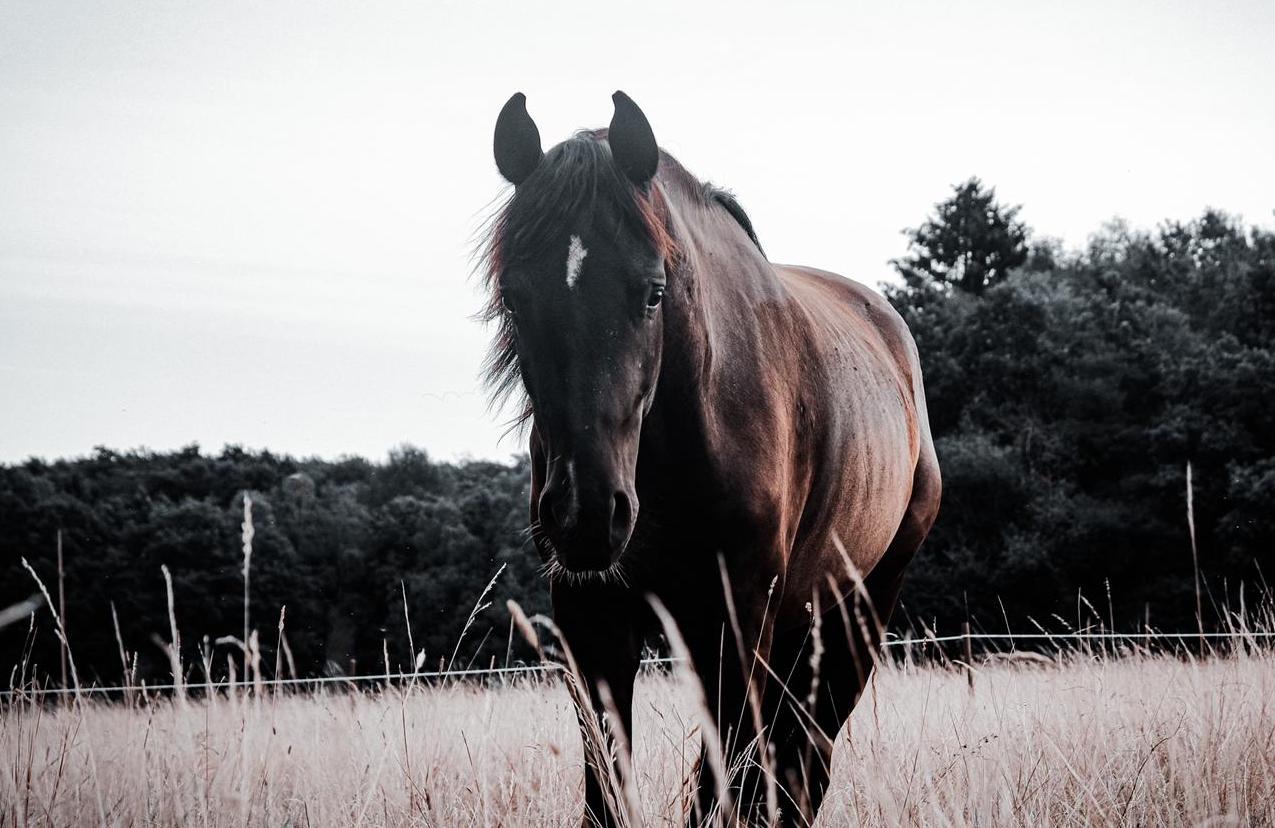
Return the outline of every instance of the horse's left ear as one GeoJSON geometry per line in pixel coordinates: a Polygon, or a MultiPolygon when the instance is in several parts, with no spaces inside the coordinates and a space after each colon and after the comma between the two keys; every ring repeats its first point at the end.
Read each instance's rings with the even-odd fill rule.
{"type": "Polygon", "coordinates": [[[635,185],[645,185],[655,175],[659,159],[659,150],[651,127],[645,115],[633,100],[620,90],[613,94],[614,113],[608,132],[608,141],[617,166],[635,185]]]}

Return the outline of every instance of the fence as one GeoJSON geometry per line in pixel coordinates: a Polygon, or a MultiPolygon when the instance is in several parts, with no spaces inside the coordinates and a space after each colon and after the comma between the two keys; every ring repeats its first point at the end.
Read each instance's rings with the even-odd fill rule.
{"type": "MultiPolygon", "coordinates": [[[[263,679],[255,681],[239,681],[151,684],[100,686],[0,691],[0,697],[7,699],[26,696],[92,695],[162,693],[180,689],[187,691],[210,691],[272,687],[300,687],[314,689],[329,685],[357,686],[448,679],[547,674],[561,671],[563,666],[552,663],[498,667],[301,678],[263,679]]],[[[1152,632],[1130,633],[1097,632],[1049,633],[964,633],[953,635],[887,639],[881,643],[881,648],[916,647],[961,642],[966,646],[965,666],[969,666],[969,649],[974,641],[1024,641],[1056,643],[1072,641],[1132,642],[1147,641],[1179,643],[1232,639],[1246,640],[1251,643],[1275,638],[1275,631],[1242,631],[1238,632],[1172,633],[1152,632]]],[[[676,663],[679,659],[659,657],[642,659],[642,667],[656,667],[676,663]]]]}

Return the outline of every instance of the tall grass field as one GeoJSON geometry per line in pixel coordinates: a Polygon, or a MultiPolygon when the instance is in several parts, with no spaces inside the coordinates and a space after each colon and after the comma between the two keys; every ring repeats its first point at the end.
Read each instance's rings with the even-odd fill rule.
{"type": "MultiPolygon", "coordinates": [[[[582,804],[582,755],[572,703],[561,679],[542,676],[486,685],[468,683],[295,693],[215,694],[208,698],[150,698],[127,704],[82,699],[61,704],[12,697],[0,716],[0,826],[499,826],[578,825],[582,804]]],[[[1050,663],[989,663],[977,668],[972,691],[963,669],[884,664],[839,740],[831,791],[818,825],[1275,825],[1275,656],[1243,648],[1199,660],[1142,654],[1116,658],[1075,652],[1050,663]]],[[[696,709],[674,676],[652,671],[639,680],[633,738],[640,825],[683,825],[700,733],[696,709]]]]}

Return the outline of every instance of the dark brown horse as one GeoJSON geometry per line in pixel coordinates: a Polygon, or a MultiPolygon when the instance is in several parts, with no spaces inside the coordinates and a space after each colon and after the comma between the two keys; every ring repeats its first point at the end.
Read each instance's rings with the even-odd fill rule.
{"type": "MultiPolygon", "coordinates": [[[[869,677],[883,624],[893,611],[903,571],[936,518],[941,490],[915,345],[901,318],[872,290],[826,271],[769,263],[743,210],[728,193],[697,180],[657,145],[647,119],[630,98],[617,91],[610,129],[581,133],[545,152],[519,93],[501,111],[494,134],[497,167],[516,189],[494,220],[487,250],[488,315],[500,328],[488,368],[500,392],[525,391],[532,466],[531,535],[550,573],[554,617],[598,704],[604,685],[629,733],[633,690],[644,635],[652,631],[651,596],[668,609],[684,637],[719,730],[727,763],[752,750],[755,770],[722,782],[703,770],[696,819],[713,815],[720,782],[742,818],[764,813],[792,825],[812,819],[826,788],[831,747],[869,677]]],[[[610,768],[586,767],[585,822],[619,822],[604,784],[610,768]]]]}

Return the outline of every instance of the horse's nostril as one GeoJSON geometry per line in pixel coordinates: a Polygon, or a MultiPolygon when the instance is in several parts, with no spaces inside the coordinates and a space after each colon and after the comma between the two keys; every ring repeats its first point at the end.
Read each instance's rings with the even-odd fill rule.
{"type": "Polygon", "coordinates": [[[613,553],[622,549],[627,542],[632,528],[633,518],[633,504],[629,497],[622,492],[617,492],[613,495],[612,502],[610,529],[610,541],[613,553]]]}
{"type": "Polygon", "coordinates": [[[577,511],[574,506],[571,490],[569,486],[560,485],[551,487],[542,494],[540,505],[540,510],[542,523],[547,523],[551,531],[564,532],[570,532],[576,523],[577,511]]]}

